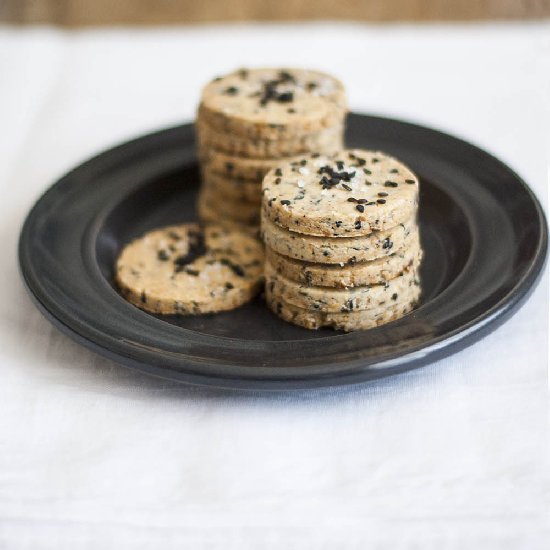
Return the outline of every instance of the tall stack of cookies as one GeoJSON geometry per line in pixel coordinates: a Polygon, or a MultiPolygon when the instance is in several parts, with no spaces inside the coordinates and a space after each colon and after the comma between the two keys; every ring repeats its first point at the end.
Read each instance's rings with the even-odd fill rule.
{"type": "Polygon", "coordinates": [[[419,299],[420,289],[418,273],[422,255],[416,218],[418,201],[419,181],[412,171],[396,159],[380,152],[361,150],[344,150],[332,155],[305,155],[270,171],[264,179],[262,205],[262,233],[266,248],[266,299],[270,308],[284,320],[308,328],[331,327],[348,331],[371,328],[396,319],[411,311],[419,299]]]}
{"type": "Polygon", "coordinates": [[[267,172],[281,163],[308,152],[330,154],[342,149],[344,125],[347,108],[344,86],[334,77],[316,71],[289,69],[243,69],[215,79],[203,89],[196,124],[199,156],[203,180],[198,203],[199,215],[202,221],[254,227],[259,225],[262,181],[267,172]]]}

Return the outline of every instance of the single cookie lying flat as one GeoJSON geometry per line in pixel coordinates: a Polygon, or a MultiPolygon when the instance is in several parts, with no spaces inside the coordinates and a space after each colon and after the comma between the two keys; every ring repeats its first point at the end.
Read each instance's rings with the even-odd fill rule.
{"type": "Polygon", "coordinates": [[[198,116],[220,132],[235,134],[246,138],[277,139],[287,139],[299,134],[319,132],[326,128],[343,123],[347,110],[347,103],[342,83],[330,75],[315,71],[300,69],[283,69],[266,68],[262,69],[239,70],[214,80],[205,86],[202,93],[198,116]]]}
{"type": "Polygon", "coordinates": [[[417,238],[418,231],[415,215],[405,222],[385,231],[377,231],[361,237],[348,237],[330,238],[306,235],[285,229],[273,222],[262,211],[261,222],[261,231],[266,246],[285,256],[306,262],[330,264],[353,265],[358,262],[368,261],[389,256],[397,250],[407,247],[417,238]]]}
{"type": "Polygon", "coordinates": [[[263,270],[263,251],[260,243],[251,236],[213,226],[203,229],[197,224],[190,223],[154,230],[133,241],[123,249],[116,263],[116,281],[124,298],[137,307],[153,313],[170,314],[200,314],[234,309],[253,298],[260,288],[263,270]]]}
{"type": "Polygon", "coordinates": [[[299,161],[288,163],[270,171],[263,180],[263,210],[267,217],[279,225],[292,231],[315,236],[342,237],[363,236],[375,231],[386,230],[406,221],[417,210],[419,184],[416,176],[402,163],[384,153],[357,149],[343,151],[331,156],[305,156],[299,161]]]}
{"type": "Polygon", "coordinates": [[[310,329],[318,329],[324,327],[328,327],[338,330],[348,331],[364,330],[373,328],[400,318],[414,309],[418,302],[420,295],[420,287],[414,287],[406,300],[398,300],[388,307],[383,306],[368,310],[347,312],[325,312],[304,309],[285,302],[266,288],[266,303],[273,312],[287,322],[310,329]]]}
{"type": "Polygon", "coordinates": [[[289,279],[304,285],[340,288],[350,288],[369,285],[382,284],[412,269],[418,269],[423,255],[417,233],[415,233],[411,243],[408,247],[401,248],[392,254],[372,261],[360,262],[350,265],[311,263],[293,259],[279,254],[268,247],[266,251],[266,258],[276,271],[289,279]]]}
{"type": "Polygon", "coordinates": [[[388,281],[384,284],[356,287],[349,289],[341,289],[322,287],[314,287],[301,284],[291,280],[280,274],[266,260],[265,269],[265,283],[271,294],[285,303],[298,307],[309,310],[333,313],[337,312],[346,313],[383,307],[388,307],[398,300],[408,302],[415,293],[419,283],[417,271],[412,269],[395,278],[388,281]]]}

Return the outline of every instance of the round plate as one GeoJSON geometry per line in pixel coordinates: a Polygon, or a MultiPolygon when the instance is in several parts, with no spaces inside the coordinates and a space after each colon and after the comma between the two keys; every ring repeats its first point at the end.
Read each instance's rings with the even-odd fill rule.
{"type": "Polygon", "coordinates": [[[122,245],[151,228],[196,219],[194,205],[200,178],[195,153],[193,125],[185,125],[142,137],[103,153],[72,171],[48,190],[31,211],[21,232],[19,253],[23,278],[38,307],[56,326],[83,345],[129,367],[155,375],[189,383],[241,388],[287,389],[357,383],[399,373],[453,353],[485,335],[509,317],[533,287],[543,267],[547,248],[547,227],[541,207],[525,183],[505,165],[479,148],[439,132],[399,121],[350,114],[347,130],[347,146],[383,150],[403,160],[421,177],[419,220],[425,257],[422,268],[422,302],[414,312],[397,321],[372,330],[345,334],[330,330],[310,331],[285,323],[267,310],[260,298],[232,312],[194,317],[154,316],[133,307],[119,295],[113,285],[113,265],[122,245]]]}

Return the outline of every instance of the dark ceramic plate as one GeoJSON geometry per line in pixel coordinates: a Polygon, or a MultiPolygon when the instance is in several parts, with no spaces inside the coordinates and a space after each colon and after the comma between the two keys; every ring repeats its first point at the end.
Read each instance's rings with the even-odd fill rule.
{"type": "Polygon", "coordinates": [[[101,154],[72,171],[47,191],[29,214],[20,237],[20,261],[23,278],[35,302],[48,319],[75,340],[101,354],[140,371],[188,383],[230,387],[278,389],[327,386],[361,382],[403,372],[455,352],[484,336],[508,318],[528,295],[543,268],[547,246],[547,229],[542,209],[527,185],[510,169],[484,151],[441,132],[394,120],[356,115],[349,116],[347,142],[349,146],[379,149],[403,159],[421,178],[419,222],[425,254],[422,270],[422,303],[414,312],[399,320],[373,330],[346,334],[328,330],[310,331],[287,324],[268,311],[260,299],[229,313],[194,317],[156,317],[136,309],[119,296],[113,286],[113,266],[118,252],[125,243],[153,227],[195,219],[194,203],[199,182],[192,125],[181,126],[142,137],[101,154]]]}

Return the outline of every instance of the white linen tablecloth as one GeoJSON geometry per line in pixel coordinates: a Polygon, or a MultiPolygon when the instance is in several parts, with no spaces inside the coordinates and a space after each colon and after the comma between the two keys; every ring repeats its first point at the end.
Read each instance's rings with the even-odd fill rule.
{"type": "Polygon", "coordinates": [[[334,73],[346,81],[352,109],[417,121],[466,138],[497,155],[524,177],[545,205],[549,155],[550,23],[454,26],[271,25],[65,32],[48,29],[0,28],[0,221],[2,244],[0,279],[0,549],[182,548],[267,549],[283,548],[466,549],[544,549],[549,545],[548,404],[548,276],[514,318],[482,341],[453,356],[413,372],[360,387],[272,394],[226,392],[192,388],[135,374],[76,345],[49,325],[30,302],[19,277],[15,245],[25,214],[42,192],[68,169],[101,150],[148,131],[192,119],[201,85],[214,75],[239,66],[280,65],[315,67],[334,73]]]}

